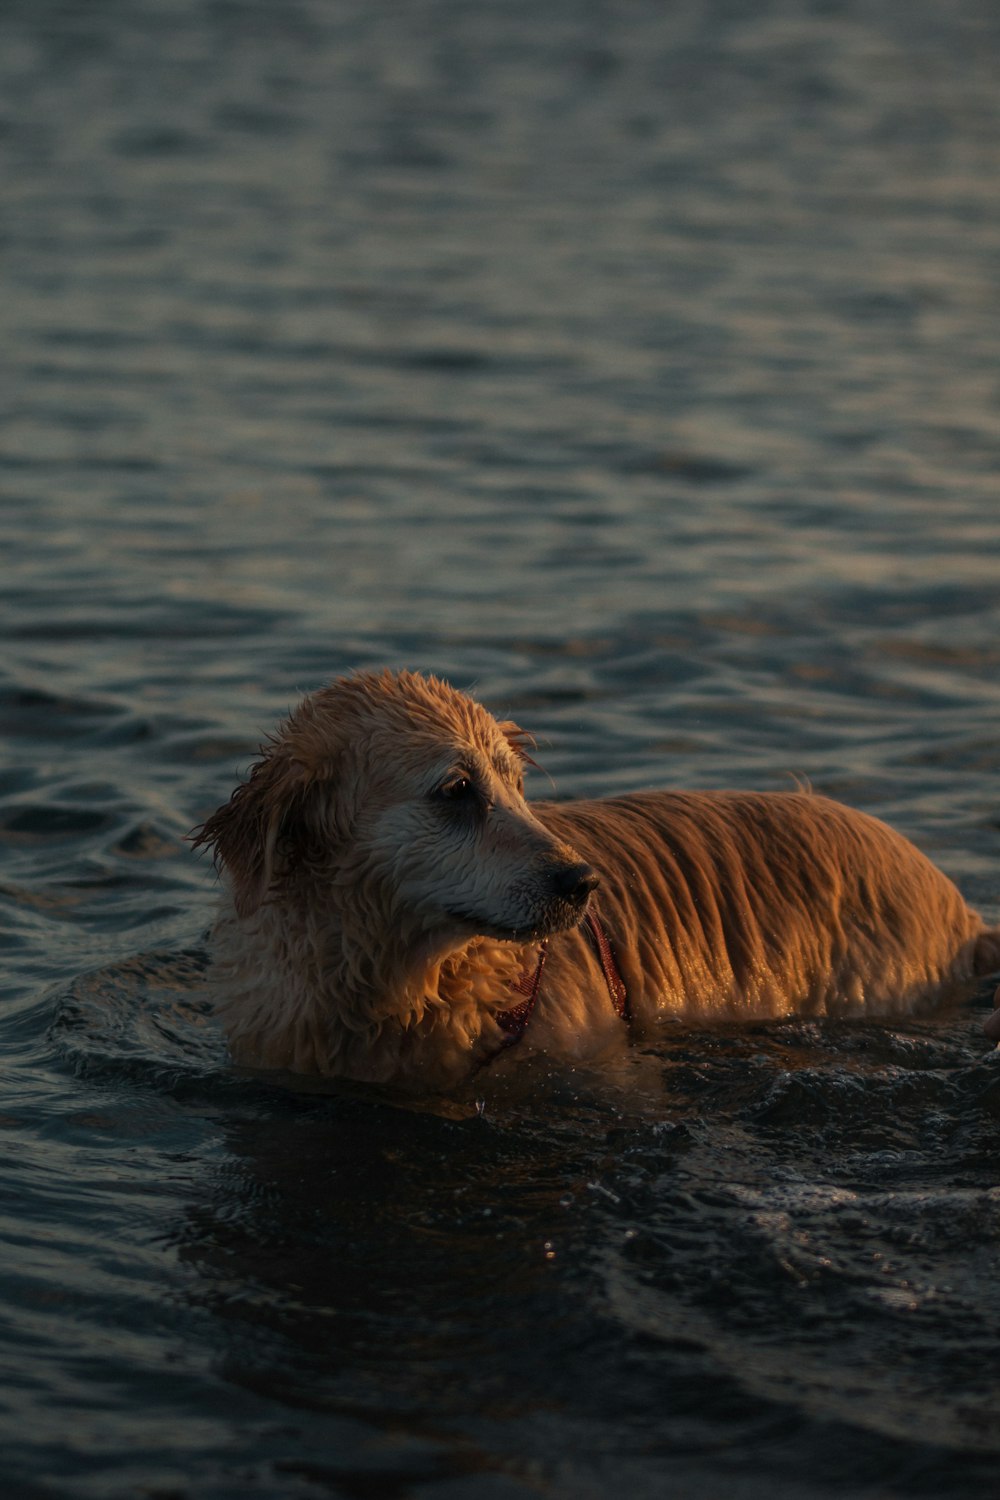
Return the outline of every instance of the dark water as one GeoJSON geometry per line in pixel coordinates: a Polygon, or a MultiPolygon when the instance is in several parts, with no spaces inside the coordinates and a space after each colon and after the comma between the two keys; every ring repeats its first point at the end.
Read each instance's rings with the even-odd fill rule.
{"type": "Polygon", "coordinates": [[[302,691],[351,666],[399,663],[441,671],[536,732],[560,795],[667,785],[788,787],[791,774],[895,822],[934,856],[990,918],[1000,920],[1000,190],[1000,14],[992,0],[696,0],[529,4],[7,0],[0,13],[1,336],[8,376],[1,439],[0,861],[2,976],[0,1431],[4,1492],[15,1496],[475,1500],[672,1496],[725,1500],[993,1496],[1000,1481],[1000,1064],[980,1040],[985,994],[910,1025],[791,1024],[704,1033],[675,1030],[607,1076],[526,1069],[506,1095],[487,1074],[467,1096],[408,1112],[363,1091],[300,1094],[232,1074],[199,992],[212,882],[183,833],[226,795],[262,732],[302,691]]]}

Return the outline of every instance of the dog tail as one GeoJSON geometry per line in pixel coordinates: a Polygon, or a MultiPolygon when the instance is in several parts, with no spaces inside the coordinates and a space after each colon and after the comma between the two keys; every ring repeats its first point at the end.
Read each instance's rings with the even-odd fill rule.
{"type": "MultiPolygon", "coordinates": [[[[989,976],[1000,971],[1000,929],[993,929],[982,932],[975,940],[973,952],[973,964],[974,974],[978,976],[989,976]]],[[[1000,987],[994,995],[994,1010],[983,1024],[983,1031],[991,1041],[1000,1043],[1000,987]]]]}
{"type": "Polygon", "coordinates": [[[974,941],[973,956],[973,973],[977,976],[987,976],[1000,972],[1000,929],[989,929],[979,934],[974,941]]]}

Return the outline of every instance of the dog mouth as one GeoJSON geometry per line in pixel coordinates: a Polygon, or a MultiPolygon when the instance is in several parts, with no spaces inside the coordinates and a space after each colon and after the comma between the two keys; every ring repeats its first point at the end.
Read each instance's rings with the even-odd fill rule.
{"type": "Polygon", "coordinates": [[[589,896],[581,902],[562,900],[551,904],[535,921],[507,925],[464,908],[447,908],[447,916],[469,930],[470,934],[513,942],[534,942],[576,927],[583,921],[590,903],[589,896]]]}
{"type": "Polygon", "coordinates": [[[534,880],[508,890],[508,898],[516,911],[519,906],[527,915],[527,920],[506,922],[465,907],[455,906],[446,909],[449,917],[477,935],[522,942],[536,941],[577,926],[586,916],[592,894],[601,881],[598,872],[586,862],[579,859],[547,866],[543,884],[534,880]]]}

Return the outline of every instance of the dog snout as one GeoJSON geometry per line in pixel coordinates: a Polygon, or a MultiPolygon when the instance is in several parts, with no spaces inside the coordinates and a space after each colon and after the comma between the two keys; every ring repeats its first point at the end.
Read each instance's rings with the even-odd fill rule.
{"type": "Polygon", "coordinates": [[[561,867],[551,876],[551,883],[554,893],[561,898],[576,904],[583,905],[589,896],[600,883],[600,876],[594,868],[585,862],[578,862],[571,865],[561,867]]]}

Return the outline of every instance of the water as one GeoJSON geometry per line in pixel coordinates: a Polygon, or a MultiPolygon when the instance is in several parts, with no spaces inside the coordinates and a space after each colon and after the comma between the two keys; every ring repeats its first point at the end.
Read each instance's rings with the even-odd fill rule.
{"type": "Polygon", "coordinates": [[[1,439],[4,655],[0,664],[0,940],[3,944],[0,1409],[5,1492],[16,1496],[473,1500],[630,1495],[732,1500],[993,1496],[1000,1453],[999,1064],[980,1038],[985,992],[910,1025],[794,1023],[696,1033],[675,1028],[604,1075],[525,1068],[507,1091],[486,1074],[466,1094],[407,1111],[366,1090],[294,1091],[232,1073],[201,993],[213,878],[183,835],[227,794],[263,732],[303,691],[350,667],[405,664],[440,671],[535,732],[559,796],[663,785],[786,788],[794,776],[890,820],[924,846],[989,918],[1000,921],[997,277],[1000,254],[1000,18],[991,0],[881,0],[505,5],[8,0],[0,16],[0,167],[4,190],[0,335],[10,379],[1,439]]]}

